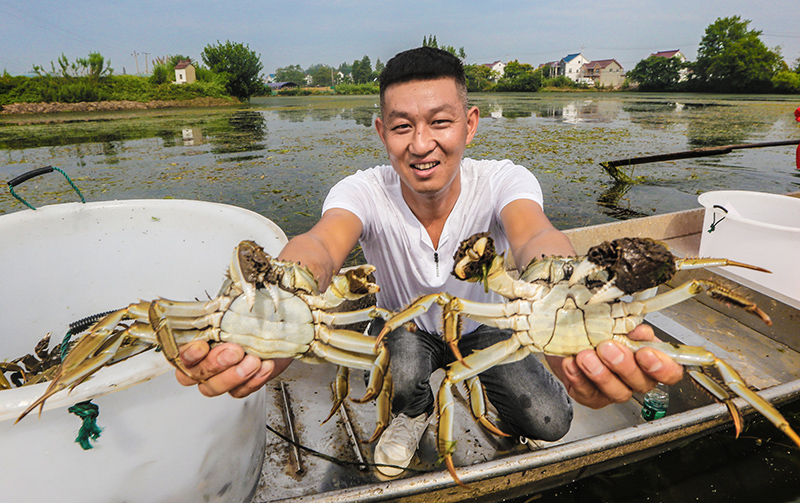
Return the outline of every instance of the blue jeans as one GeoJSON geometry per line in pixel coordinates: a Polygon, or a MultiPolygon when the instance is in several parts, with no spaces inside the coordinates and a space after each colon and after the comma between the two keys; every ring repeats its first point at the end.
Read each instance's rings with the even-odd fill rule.
{"type": "MultiPolygon", "coordinates": [[[[488,398],[497,410],[504,423],[503,428],[510,434],[549,441],[558,440],[568,432],[573,416],[572,404],[561,382],[550,373],[535,355],[530,355],[522,360],[504,365],[497,365],[478,375],[488,398]]],[[[430,376],[436,369],[445,367],[455,359],[441,336],[427,333],[419,329],[412,333],[401,326],[388,334],[384,340],[390,356],[390,369],[393,380],[394,391],[392,413],[415,417],[423,413],[432,414],[434,406],[434,399],[430,384],[430,376]]],[[[482,325],[471,333],[463,335],[458,346],[463,356],[508,339],[513,332],[482,325]]],[[[377,335],[384,324],[382,319],[375,319],[370,328],[370,335],[377,335]]]]}

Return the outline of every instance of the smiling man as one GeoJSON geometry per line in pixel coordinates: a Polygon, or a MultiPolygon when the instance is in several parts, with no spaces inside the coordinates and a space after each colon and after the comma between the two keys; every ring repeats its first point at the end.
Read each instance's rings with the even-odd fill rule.
{"type": "MultiPolygon", "coordinates": [[[[380,77],[381,113],[375,127],[391,163],[358,172],[335,185],[326,199],[320,221],[307,233],[297,236],[286,245],[279,258],[299,262],[310,268],[324,288],[359,241],[368,262],[377,267],[378,305],[397,312],[421,295],[445,291],[455,296],[482,302],[501,302],[499,295],[484,292],[481,284],[458,281],[451,275],[453,256],[460,242],[476,232],[490,231],[499,253],[510,250],[520,265],[542,255],[571,255],[575,253],[568,239],[552,225],[544,213],[541,188],[531,171],[507,161],[465,159],[465,147],[472,141],[479,123],[479,109],[469,106],[461,60],[442,50],[425,47],[400,53],[389,61],[380,77]]],[[[548,362],[560,382],[534,356],[486,370],[479,376],[508,433],[527,438],[555,441],[568,431],[572,418],[572,405],[568,396],[593,409],[628,400],[634,391],[646,392],[657,382],[675,383],[683,369],[658,351],[643,349],[635,355],[617,343],[607,342],[574,358],[548,357],[548,362]]],[[[415,320],[417,330],[395,329],[386,338],[394,386],[393,419],[376,446],[375,459],[382,473],[391,476],[401,473],[410,462],[433,413],[434,400],[429,381],[432,372],[454,361],[440,334],[441,312],[437,306],[415,320]]],[[[199,380],[201,393],[212,396],[227,392],[244,397],[281,373],[291,360],[261,362],[235,345],[221,344],[209,350],[207,343],[197,342],[183,347],[181,358],[199,380]]],[[[508,338],[511,332],[467,321],[459,347],[463,356],[508,338]]],[[[630,337],[652,340],[652,329],[642,325],[630,337]]],[[[178,372],[177,379],[186,386],[198,383],[178,372]]],[[[375,320],[370,332],[378,334],[383,320],[375,320]]]]}

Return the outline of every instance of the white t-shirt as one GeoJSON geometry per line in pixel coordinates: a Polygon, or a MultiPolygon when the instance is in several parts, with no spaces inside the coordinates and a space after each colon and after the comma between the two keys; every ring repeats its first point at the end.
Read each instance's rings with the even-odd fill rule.
{"type": "MultiPolygon", "coordinates": [[[[542,191],[536,178],[530,171],[507,160],[476,160],[464,158],[461,164],[461,193],[445,224],[436,250],[425,229],[407,206],[401,194],[399,177],[389,164],[357,172],[337,183],[330,191],[323,205],[323,212],[335,208],[349,210],[361,220],[363,228],[360,241],[366,260],[377,268],[375,275],[381,289],[377,296],[378,306],[397,312],[420,296],[445,291],[455,296],[481,302],[501,302],[500,296],[491,292],[486,295],[482,284],[461,281],[452,276],[453,256],[462,240],[478,232],[490,231],[498,253],[504,252],[509,248],[500,217],[501,210],[513,200],[530,199],[543,206],[542,191]]],[[[423,331],[441,334],[441,309],[435,305],[427,313],[414,320],[423,331]]],[[[469,333],[478,325],[465,319],[462,333],[469,333]]]]}

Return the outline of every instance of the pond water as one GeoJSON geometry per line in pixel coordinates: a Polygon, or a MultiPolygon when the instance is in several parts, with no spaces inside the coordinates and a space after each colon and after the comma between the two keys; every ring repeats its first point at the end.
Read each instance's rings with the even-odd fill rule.
{"type": "MultiPolygon", "coordinates": [[[[5,182],[36,167],[55,166],[67,172],[89,201],[143,198],[193,199],[231,204],[253,210],[277,222],[290,237],[309,229],[318,218],[325,193],[339,179],[360,169],[386,162],[385,152],[372,127],[378,110],[377,96],[355,97],[265,98],[237,107],[62,114],[37,116],[0,116],[0,180],[5,182]]],[[[481,109],[481,124],[466,155],[477,158],[508,158],[529,168],[538,178],[545,193],[545,209],[556,226],[561,229],[699,207],[696,196],[705,191],[733,189],[780,193],[800,191],[800,171],[795,168],[795,146],[738,150],[726,155],[640,165],[632,174],[644,177],[644,184],[619,186],[598,164],[603,161],[674,152],[709,146],[799,139],[800,127],[792,115],[799,101],[792,97],[573,93],[569,94],[473,95],[470,100],[481,109]]],[[[773,437],[762,445],[754,440],[727,441],[730,431],[711,438],[710,444],[693,444],[669,454],[531,499],[578,501],[674,501],[698,498],[703,501],[791,501],[800,498],[798,452],[782,446],[770,424],[751,438],[773,437]]],[[[35,206],[78,200],[62,176],[54,173],[18,185],[15,192],[35,206]]],[[[4,190],[0,198],[0,214],[23,210],[24,206],[4,190]]],[[[800,406],[786,412],[796,417],[800,406]]]]}
{"type": "MultiPolygon", "coordinates": [[[[140,198],[186,198],[226,203],[251,209],[277,222],[291,236],[306,230],[317,220],[324,196],[335,182],[354,171],[386,162],[386,155],[372,125],[378,111],[377,96],[349,97],[263,98],[239,107],[60,114],[41,116],[0,116],[0,179],[7,180],[34,168],[50,165],[63,169],[76,183],[89,201],[140,198]]],[[[797,102],[783,97],[621,94],[574,94],[474,95],[471,100],[482,110],[479,130],[466,155],[476,158],[508,158],[529,168],[539,179],[545,193],[545,210],[559,229],[697,207],[697,195],[709,190],[736,189],[779,193],[800,190],[800,172],[794,168],[794,147],[776,147],[733,151],[727,155],[639,165],[632,174],[644,176],[645,183],[633,186],[617,184],[598,164],[603,161],[686,150],[707,146],[785,140],[800,137],[800,125],[793,120],[797,102]]],[[[76,199],[61,177],[55,174],[28,181],[15,191],[35,206],[76,199]]],[[[6,192],[0,198],[0,214],[24,208],[6,192]]]]}

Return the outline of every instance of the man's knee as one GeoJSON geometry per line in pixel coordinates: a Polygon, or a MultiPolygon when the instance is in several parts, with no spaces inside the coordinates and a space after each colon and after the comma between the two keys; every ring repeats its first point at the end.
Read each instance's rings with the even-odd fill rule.
{"type": "Polygon", "coordinates": [[[520,416],[514,421],[515,433],[527,438],[549,441],[555,441],[560,439],[568,433],[573,417],[573,410],[572,403],[568,401],[558,406],[552,404],[548,407],[530,404],[526,407],[519,407],[520,416]]]}

